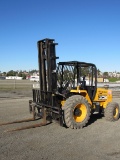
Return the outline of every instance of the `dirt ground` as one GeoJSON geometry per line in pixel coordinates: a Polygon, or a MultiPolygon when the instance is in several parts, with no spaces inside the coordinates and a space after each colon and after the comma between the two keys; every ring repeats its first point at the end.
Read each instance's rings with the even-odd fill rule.
{"type": "MultiPolygon", "coordinates": [[[[106,121],[104,117],[94,114],[91,118],[88,125],[82,129],[78,130],[67,129],[63,127],[59,126],[59,124],[55,122],[46,126],[19,131],[11,132],[6,132],[7,130],[40,122],[40,120],[36,122],[26,122],[18,124],[12,124],[4,126],[0,126],[0,159],[3,160],[62,160],[75,160],[73,159],[80,160],[116,160],[120,159],[120,119],[115,122],[110,122],[106,121]]],[[[29,113],[28,105],[28,101],[32,98],[32,94],[31,90],[27,90],[19,91],[14,90],[12,91],[0,91],[0,123],[8,121],[18,120],[31,117],[29,113]]],[[[117,96],[114,96],[113,101],[120,103],[120,97],[117,93],[117,96]]]]}

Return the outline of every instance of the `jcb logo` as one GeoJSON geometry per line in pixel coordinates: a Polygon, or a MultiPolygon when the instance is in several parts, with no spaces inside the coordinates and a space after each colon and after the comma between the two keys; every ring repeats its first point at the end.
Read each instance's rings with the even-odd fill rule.
{"type": "Polygon", "coordinates": [[[105,96],[101,95],[103,96],[98,96],[99,101],[100,100],[104,100],[107,99],[107,96],[105,96]]]}

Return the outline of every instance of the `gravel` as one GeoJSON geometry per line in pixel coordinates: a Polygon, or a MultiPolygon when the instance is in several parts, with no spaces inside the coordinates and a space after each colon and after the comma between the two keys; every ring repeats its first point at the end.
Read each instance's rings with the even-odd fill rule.
{"type": "MultiPolygon", "coordinates": [[[[85,127],[83,129],[77,130],[61,127],[58,123],[54,122],[53,123],[43,127],[33,128],[25,130],[12,132],[5,132],[7,130],[41,122],[41,120],[33,122],[26,122],[18,124],[14,124],[2,126],[0,126],[0,159],[3,160],[39,160],[37,159],[44,160],[75,160],[73,159],[80,160],[116,160],[120,159],[120,141],[119,143],[120,135],[120,119],[115,122],[110,122],[106,121],[104,117],[94,114],[91,118],[89,124],[85,127]]],[[[16,90],[14,91],[4,91],[0,92],[0,123],[4,122],[9,121],[17,120],[32,117],[29,113],[28,105],[28,101],[32,98],[32,91],[24,91],[16,90]]],[[[112,99],[120,103],[120,98],[116,97],[112,99]]]]}

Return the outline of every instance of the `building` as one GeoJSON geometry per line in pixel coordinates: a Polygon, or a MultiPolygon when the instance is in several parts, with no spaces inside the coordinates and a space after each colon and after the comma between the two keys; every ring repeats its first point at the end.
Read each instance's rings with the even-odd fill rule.
{"type": "Polygon", "coordinates": [[[8,80],[14,80],[12,79],[18,80],[22,80],[23,78],[24,77],[13,76],[9,76],[5,78],[8,80]]]}

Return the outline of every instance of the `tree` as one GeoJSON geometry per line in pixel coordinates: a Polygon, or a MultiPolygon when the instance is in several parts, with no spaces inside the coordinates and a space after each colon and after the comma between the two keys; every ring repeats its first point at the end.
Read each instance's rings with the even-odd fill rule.
{"type": "Polygon", "coordinates": [[[18,74],[19,77],[22,77],[22,72],[21,70],[18,74]]]}
{"type": "Polygon", "coordinates": [[[28,72],[31,74],[32,74],[36,72],[38,72],[38,70],[34,69],[28,72]]]}
{"type": "Polygon", "coordinates": [[[26,75],[23,73],[22,75],[23,79],[26,79],[26,75]]]}
{"type": "Polygon", "coordinates": [[[5,72],[3,72],[3,74],[5,77],[7,73],[5,72]]]}
{"type": "Polygon", "coordinates": [[[103,75],[106,79],[108,76],[108,72],[104,72],[103,75]]]}
{"type": "Polygon", "coordinates": [[[102,72],[98,69],[97,68],[98,77],[100,74],[102,72]]]}
{"type": "Polygon", "coordinates": [[[26,79],[26,74],[24,74],[21,70],[18,75],[19,77],[23,77],[23,79],[26,79]]]}
{"type": "Polygon", "coordinates": [[[7,74],[7,76],[16,76],[17,72],[12,70],[10,70],[7,74]]]}

